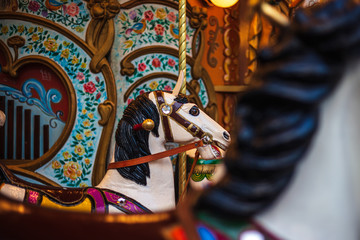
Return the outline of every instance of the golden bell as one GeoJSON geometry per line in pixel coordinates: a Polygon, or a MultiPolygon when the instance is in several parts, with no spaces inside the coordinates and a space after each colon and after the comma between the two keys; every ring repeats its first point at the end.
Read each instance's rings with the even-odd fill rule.
{"type": "Polygon", "coordinates": [[[145,119],[142,124],[142,128],[145,130],[150,131],[154,128],[154,121],[151,119],[145,119]]]}

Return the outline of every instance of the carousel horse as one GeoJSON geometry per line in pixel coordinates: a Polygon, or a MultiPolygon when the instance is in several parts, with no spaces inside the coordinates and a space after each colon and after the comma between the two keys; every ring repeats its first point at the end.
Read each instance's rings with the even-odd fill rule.
{"type": "MultiPolygon", "coordinates": [[[[323,239],[330,240],[360,240],[360,160],[360,149],[358,145],[360,138],[359,124],[360,120],[360,67],[360,6],[353,0],[335,0],[321,7],[297,12],[290,26],[280,30],[279,43],[274,47],[264,50],[259,57],[259,70],[254,79],[253,88],[240,96],[237,104],[235,137],[225,157],[226,175],[218,184],[194,199],[185,202],[195,206],[164,214],[144,215],[134,223],[134,219],[110,219],[101,215],[94,216],[92,220],[84,214],[72,215],[79,224],[74,228],[69,221],[63,228],[68,227],[75,236],[81,236],[81,227],[85,227],[86,217],[95,224],[105,230],[104,237],[119,234],[125,238],[138,239],[187,239],[200,239],[193,236],[195,228],[202,239],[239,239],[274,240],[278,239],[303,240],[323,239]],[[197,220],[192,221],[184,213],[192,216],[197,220]],[[114,222],[118,224],[112,228],[114,222]]],[[[14,233],[9,228],[19,222],[25,222],[30,219],[34,219],[35,225],[23,227],[31,233],[36,225],[52,226],[45,221],[51,221],[51,210],[41,211],[32,207],[1,198],[0,205],[0,233],[6,236],[26,237],[26,234],[14,233]]],[[[69,215],[59,213],[62,219],[69,215]]],[[[66,232],[59,237],[68,236],[66,232]]],[[[44,230],[35,228],[40,232],[44,230]]]]}
{"type": "Polygon", "coordinates": [[[111,163],[112,169],[108,169],[105,176],[98,186],[94,187],[71,189],[47,187],[27,183],[17,178],[2,166],[0,178],[0,193],[31,204],[77,211],[106,213],[110,212],[139,213],[163,211],[175,208],[175,197],[173,169],[169,156],[156,159],[140,161],[158,153],[166,152],[165,143],[172,142],[184,144],[201,139],[191,147],[196,147],[203,158],[218,158],[222,157],[221,149],[225,150],[230,142],[230,134],[194,104],[189,102],[185,95],[179,93],[184,77],[182,71],[173,92],[156,91],[141,95],[127,107],[118,125],[115,136],[116,140],[114,159],[115,163],[111,163]]]}

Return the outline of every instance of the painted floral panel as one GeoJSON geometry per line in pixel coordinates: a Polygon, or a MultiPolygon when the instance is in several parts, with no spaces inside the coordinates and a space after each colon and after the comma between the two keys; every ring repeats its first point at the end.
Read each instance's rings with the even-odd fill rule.
{"type": "MultiPolygon", "coordinates": [[[[152,45],[166,45],[178,49],[179,45],[178,36],[179,38],[178,21],[178,10],[155,4],[143,4],[129,10],[123,10],[118,16],[115,21],[116,29],[116,35],[120,41],[118,50],[123,56],[141,47],[152,45]]],[[[191,55],[191,43],[195,30],[193,29],[187,23],[187,38],[186,36],[187,44],[187,54],[191,55]]]]}
{"type": "Polygon", "coordinates": [[[26,39],[25,45],[19,49],[19,58],[30,55],[40,55],[48,58],[60,65],[67,74],[71,81],[75,90],[77,102],[77,110],[75,123],[71,135],[60,152],[48,164],[37,170],[37,172],[64,186],[75,187],[90,185],[93,166],[97,148],[101,135],[102,127],[97,123],[100,118],[97,109],[98,105],[107,99],[105,82],[102,74],[95,74],[91,73],[88,67],[91,59],[89,55],[73,42],[65,37],[49,29],[18,20],[2,21],[0,24],[0,38],[4,43],[11,36],[18,35],[26,39]]]}
{"type": "Polygon", "coordinates": [[[47,19],[62,25],[68,29],[84,39],[85,35],[85,31],[86,27],[90,20],[90,14],[84,2],[80,0],[19,0],[19,11],[30,14],[36,15],[47,19]]]}

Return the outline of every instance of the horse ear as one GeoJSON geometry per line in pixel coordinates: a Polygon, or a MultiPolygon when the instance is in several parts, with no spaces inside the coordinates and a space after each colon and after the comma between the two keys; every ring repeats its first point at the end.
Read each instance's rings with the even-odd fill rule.
{"type": "Polygon", "coordinates": [[[181,88],[182,85],[185,80],[184,78],[184,74],[183,70],[180,70],[179,73],[179,75],[177,83],[172,93],[173,95],[178,96],[179,92],[180,92],[181,88]]]}

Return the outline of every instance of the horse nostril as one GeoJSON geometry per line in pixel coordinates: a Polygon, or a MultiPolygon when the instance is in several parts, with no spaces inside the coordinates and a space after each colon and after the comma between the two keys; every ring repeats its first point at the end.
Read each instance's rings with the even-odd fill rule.
{"type": "Polygon", "coordinates": [[[223,134],[224,139],[228,141],[230,140],[230,136],[228,132],[224,131],[223,134]]]}

